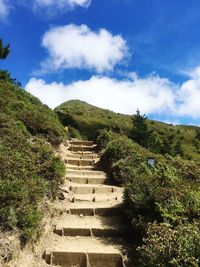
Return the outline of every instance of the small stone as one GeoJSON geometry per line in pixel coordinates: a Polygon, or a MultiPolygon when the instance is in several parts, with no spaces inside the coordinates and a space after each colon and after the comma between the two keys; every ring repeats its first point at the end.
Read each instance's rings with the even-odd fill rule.
{"type": "Polygon", "coordinates": [[[85,216],[82,214],[80,214],[80,217],[83,218],[85,216]]]}

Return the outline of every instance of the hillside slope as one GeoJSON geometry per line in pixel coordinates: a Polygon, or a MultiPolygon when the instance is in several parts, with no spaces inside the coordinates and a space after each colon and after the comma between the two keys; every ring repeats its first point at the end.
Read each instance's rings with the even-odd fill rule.
{"type": "Polygon", "coordinates": [[[63,127],[58,120],[54,112],[47,107],[43,105],[40,101],[12,83],[0,81],[0,174],[0,228],[8,230],[19,229],[24,238],[28,238],[34,235],[39,229],[39,224],[42,217],[41,208],[41,201],[46,196],[51,198],[55,196],[59,183],[61,183],[65,170],[62,162],[54,155],[54,151],[52,145],[57,145],[64,139],[65,135],[63,127]]]}
{"type": "MultiPolygon", "coordinates": [[[[99,130],[104,128],[106,129],[110,129],[115,132],[119,133],[123,133],[129,136],[133,125],[132,121],[131,116],[121,114],[117,113],[107,110],[96,107],[84,102],[77,100],[72,100],[59,105],[55,110],[60,120],[64,126],[71,126],[76,129],[80,131],[81,135],[88,139],[96,140],[99,130]]],[[[200,128],[195,126],[189,126],[179,125],[175,126],[168,124],[156,121],[148,120],[147,122],[149,127],[153,132],[156,138],[158,145],[158,152],[164,154],[166,151],[171,154],[176,154],[177,147],[181,150],[182,156],[186,158],[200,158],[200,139],[198,135],[200,128]]]]}
{"type": "Polygon", "coordinates": [[[103,128],[110,129],[117,132],[126,132],[130,131],[132,126],[131,124],[131,120],[130,116],[125,115],[113,112],[109,110],[99,108],[91,105],[85,102],[78,100],[72,100],[59,105],[55,110],[61,122],[66,126],[71,126],[79,130],[81,134],[85,136],[89,139],[95,139],[98,134],[98,130],[103,128]]]}

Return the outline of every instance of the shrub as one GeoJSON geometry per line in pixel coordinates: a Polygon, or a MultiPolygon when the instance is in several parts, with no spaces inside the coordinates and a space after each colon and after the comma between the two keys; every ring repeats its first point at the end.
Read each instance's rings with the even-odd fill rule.
{"type": "Polygon", "coordinates": [[[112,160],[112,163],[116,162],[124,158],[131,158],[136,150],[136,148],[134,144],[131,139],[129,139],[125,136],[121,136],[117,138],[108,143],[108,144],[101,158],[102,162],[106,162],[106,160],[112,160]]]}
{"type": "Polygon", "coordinates": [[[1,165],[0,174],[0,220],[3,227],[10,228],[20,227],[26,237],[30,237],[30,234],[36,231],[41,216],[37,215],[40,213],[37,206],[44,196],[47,195],[52,198],[56,196],[58,186],[62,181],[65,171],[64,165],[59,158],[55,156],[52,148],[44,139],[36,138],[31,138],[30,134],[22,127],[21,123],[17,123],[12,118],[4,116],[0,116],[0,135],[1,139],[0,146],[0,161],[1,165]],[[27,217],[22,216],[26,210],[29,211],[27,217]],[[32,219],[35,221],[32,225],[30,221],[32,219]],[[29,221],[26,222],[26,217],[29,221]]]}
{"type": "Polygon", "coordinates": [[[82,139],[82,137],[79,131],[73,127],[71,126],[67,127],[68,129],[68,134],[70,138],[82,139]]]}
{"type": "Polygon", "coordinates": [[[105,129],[101,129],[100,131],[99,129],[99,134],[97,138],[97,144],[99,148],[100,149],[101,149],[105,148],[110,141],[114,138],[114,134],[110,129],[109,131],[105,129]]]}
{"type": "MultiPolygon", "coordinates": [[[[141,235],[145,235],[147,226],[147,223],[156,221],[161,223],[165,222],[175,226],[181,223],[188,222],[193,222],[198,218],[199,214],[200,196],[199,198],[198,186],[195,190],[194,184],[189,182],[186,176],[182,176],[184,168],[180,168],[180,159],[169,156],[156,156],[143,149],[138,145],[134,143],[129,139],[125,137],[118,137],[109,142],[102,154],[101,161],[110,172],[111,176],[115,183],[122,184],[125,186],[124,197],[125,209],[127,214],[133,225],[141,235]],[[156,160],[156,165],[153,167],[147,165],[147,156],[154,156],[156,160]]],[[[195,176],[198,174],[198,170],[195,176]]]]}
{"type": "Polygon", "coordinates": [[[199,225],[195,224],[191,224],[181,225],[173,229],[169,224],[160,224],[152,223],[154,224],[149,224],[146,238],[144,238],[144,244],[137,248],[141,255],[140,266],[145,267],[194,267],[198,267],[200,262],[200,253],[199,255],[200,247],[200,238],[199,225]]]}
{"type": "Polygon", "coordinates": [[[51,200],[56,196],[58,187],[62,183],[65,172],[65,168],[64,164],[54,153],[52,145],[46,141],[51,141],[52,144],[58,144],[64,137],[63,128],[58,121],[55,114],[48,108],[42,105],[40,101],[25,92],[21,89],[6,82],[0,82],[0,169],[0,226],[6,229],[14,229],[18,227],[25,238],[29,238],[33,235],[37,233],[42,215],[40,204],[47,195],[51,200]]]}
{"type": "Polygon", "coordinates": [[[21,121],[31,135],[43,136],[50,142],[55,145],[57,145],[63,141],[66,135],[63,127],[57,118],[56,114],[46,106],[44,105],[37,99],[17,86],[16,86],[9,82],[0,81],[0,112],[10,116],[17,121],[21,121]]]}

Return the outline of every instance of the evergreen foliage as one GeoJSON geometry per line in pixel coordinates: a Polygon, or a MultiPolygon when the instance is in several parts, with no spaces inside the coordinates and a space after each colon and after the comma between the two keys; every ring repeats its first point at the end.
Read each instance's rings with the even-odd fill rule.
{"type": "Polygon", "coordinates": [[[149,130],[149,128],[147,124],[147,118],[145,115],[141,115],[139,109],[138,111],[137,109],[136,114],[133,118],[132,116],[133,124],[133,128],[131,134],[131,138],[137,143],[146,148],[150,148],[153,147],[153,143],[155,143],[154,139],[153,132],[152,130],[149,130]]]}
{"type": "Polygon", "coordinates": [[[0,40],[0,59],[6,59],[10,51],[10,45],[9,44],[5,46],[4,47],[3,42],[1,38],[0,40]]]}

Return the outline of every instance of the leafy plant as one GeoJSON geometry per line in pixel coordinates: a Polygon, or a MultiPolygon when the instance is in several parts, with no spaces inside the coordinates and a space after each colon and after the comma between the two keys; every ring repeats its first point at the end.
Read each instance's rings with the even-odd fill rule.
{"type": "Polygon", "coordinates": [[[140,266],[153,267],[198,267],[200,262],[200,253],[199,255],[200,247],[200,239],[199,224],[194,224],[180,225],[174,229],[168,224],[160,224],[152,223],[154,224],[149,224],[146,238],[144,238],[144,244],[137,248],[141,255],[140,266]]]}
{"type": "Polygon", "coordinates": [[[51,141],[52,144],[59,144],[64,138],[64,131],[62,126],[57,119],[55,114],[48,108],[40,103],[40,101],[16,86],[9,82],[1,81],[0,84],[0,173],[0,226],[6,229],[13,229],[17,228],[21,230],[22,235],[26,238],[30,238],[37,233],[42,216],[41,203],[46,196],[52,199],[56,197],[58,186],[62,183],[65,172],[65,167],[63,162],[54,154],[54,150],[51,144],[46,141],[51,141]]]}

